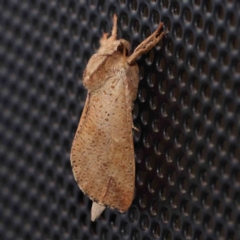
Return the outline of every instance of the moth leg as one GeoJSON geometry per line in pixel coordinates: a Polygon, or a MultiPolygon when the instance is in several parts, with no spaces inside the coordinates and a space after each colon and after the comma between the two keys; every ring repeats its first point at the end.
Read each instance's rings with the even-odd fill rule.
{"type": "Polygon", "coordinates": [[[111,35],[108,39],[108,33],[103,33],[103,35],[101,39],[100,38],[100,42],[101,46],[105,45],[109,42],[115,41],[117,37],[117,18],[116,14],[114,14],[113,19],[113,26],[111,34],[111,35]]]}
{"type": "Polygon", "coordinates": [[[132,128],[138,132],[140,131],[138,128],[133,125],[132,124],[132,128]]]}
{"type": "Polygon", "coordinates": [[[100,44],[103,45],[106,43],[108,35],[108,33],[103,33],[102,38],[100,40],[100,44]]]}
{"type": "Polygon", "coordinates": [[[105,209],[106,207],[97,203],[93,201],[92,207],[91,210],[91,221],[95,221],[96,217],[97,219],[105,209]]]}
{"type": "Polygon", "coordinates": [[[114,14],[113,19],[113,26],[110,39],[113,41],[115,41],[117,37],[117,18],[116,14],[114,14]]]}
{"type": "Polygon", "coordinates": [[[165,32],[160,33],[162,30],[163,26],[163,22],[161,22],[158,27],[156,31],[141,43],[139,44],[135,50],[132,55],[129,56],[127,60],[129,64],[131,64],[140,56],[144,53],[148,52],[148,51],[156,45],[165,34],[165,32]]]}

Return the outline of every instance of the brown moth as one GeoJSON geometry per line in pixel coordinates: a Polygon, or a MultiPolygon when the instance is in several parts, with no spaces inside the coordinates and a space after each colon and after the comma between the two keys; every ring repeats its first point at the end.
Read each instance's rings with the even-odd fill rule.
{"type": "Polygon", "coordinates": [[[113,21],[114,22],[111,36],[107,38],[108,34],[104,34],[100,41],[100,47],[97,53],[90,58],[83,75],[83,84],[88,90],[86,102],[73,142],[71,152],[71,163],[74,176],[81,190],[93,201],[91,213],[91,220],[94,221],[104,211],[105,207],[114,208],[121,212],[126,212],[132,203],[134,195],[135,171],[135,163],[133,142],[132,123],[132,112],[133,102],[136,98],[139,80],[138,76],[139,70],[136,60],[139,56],[148,51],[156,45],[164,35],[163,29],[163,23],[160,23],[156,31],[139,45],[131,55],[130,53],[130,43],[123,39],[117,40],[117,18],[115,14],[113,21]]]}

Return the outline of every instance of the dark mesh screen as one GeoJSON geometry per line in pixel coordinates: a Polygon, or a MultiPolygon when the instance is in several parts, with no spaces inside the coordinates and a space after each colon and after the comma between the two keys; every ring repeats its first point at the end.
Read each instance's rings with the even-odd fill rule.
{"type": "Polygon", "coordinates": [[[240,240],[240,58],[239,48],[240,26],[240,1],[236,0],[177,1],[163,0],[140,1],[72,0],[0,0],[0,239],[72,239],[101,239],[105,240],[118,239],[146,240],[153,239],[179,240],[189,239],[200,240],[207,239],[240,240]],[[71,145],[84,104],[86,92],[82,84],[82,74],[88,60],[98,47],[101,33],[111,30],[112,23],[111,18],[115,12],[118,17],[118,36],[129,40],[134,47],[154,31],[160,21],[164,21],[166,30],[170,32],[159,45],[139,59],[140,73],[140,80],[138,96],[133,111],[134,125],[141,130],[134,135],[136,163],[136,183],[135,200],[127,213],[121,214],[108,208],[94,224],[90,220],[91,201],[81,193],[73,177],[69,157],[71,145]]]}

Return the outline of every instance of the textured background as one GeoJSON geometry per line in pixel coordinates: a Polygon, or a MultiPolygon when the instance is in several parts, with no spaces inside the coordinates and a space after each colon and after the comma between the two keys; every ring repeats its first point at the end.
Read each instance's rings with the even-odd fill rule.
{"type": "Polygon", "coordinates": [[[236,240],[240,239],[240,58],[239,50],[240,22],[240,0],[179,1],[161,0],[141,1],[51,0],[0,0],[0,190],[0,239],[115,239],[161,239],[172,240],[189,239],[202,240],[219,239],[236,240]],[[140,80],[138,96],[133,112],[134,123],[141,131],[134,136],[136,163],[136,185],[135,200],[127,213],[123,214],[107,209],[96,223],[91,223],[89,214],[91,203],[80,191],[73,177],[69,159],[70,147],[84,104],[86,92],[82,84],[82,73],[90,56],[97,50],[102,32],[111,30],[111,18],[115,12],[118,17],[119,36],[129,40],[134,47],[155,30],[160,20],[165,22],[165,29],[170,32],[161,43],[138,61],[140,68],[140,80]]]}

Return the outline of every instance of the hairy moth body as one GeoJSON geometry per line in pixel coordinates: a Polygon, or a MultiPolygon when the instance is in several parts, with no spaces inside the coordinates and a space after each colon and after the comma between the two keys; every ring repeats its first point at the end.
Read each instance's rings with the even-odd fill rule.
{"type": "Polygon", "coordinates": [[[161,23],[156,31],[139,45],[132,54],[128,56],[130,52],[130,43],[123,39],[117,40],[117,19],[114,15],[114,23],[111,37],[107,38],[106,33],[102,36],[100,49],[91,57],[84,72],[83,83],[88,90],[87,100],[73,141],[71,152],[71,163],[75,179],[83,192],[93,201],[92,212],[92,220],[94,221],[106,207],[114,208],[121,212],[127,211],[131,204],[134,196],[135,166],[133,141],[132,126],[132,106],[137,94],[139,68],[135,61],[139,56],[148,51],[157,44],[160,39],[164,36],[164,32],[161,32],[163,23],[161,23]]]}

